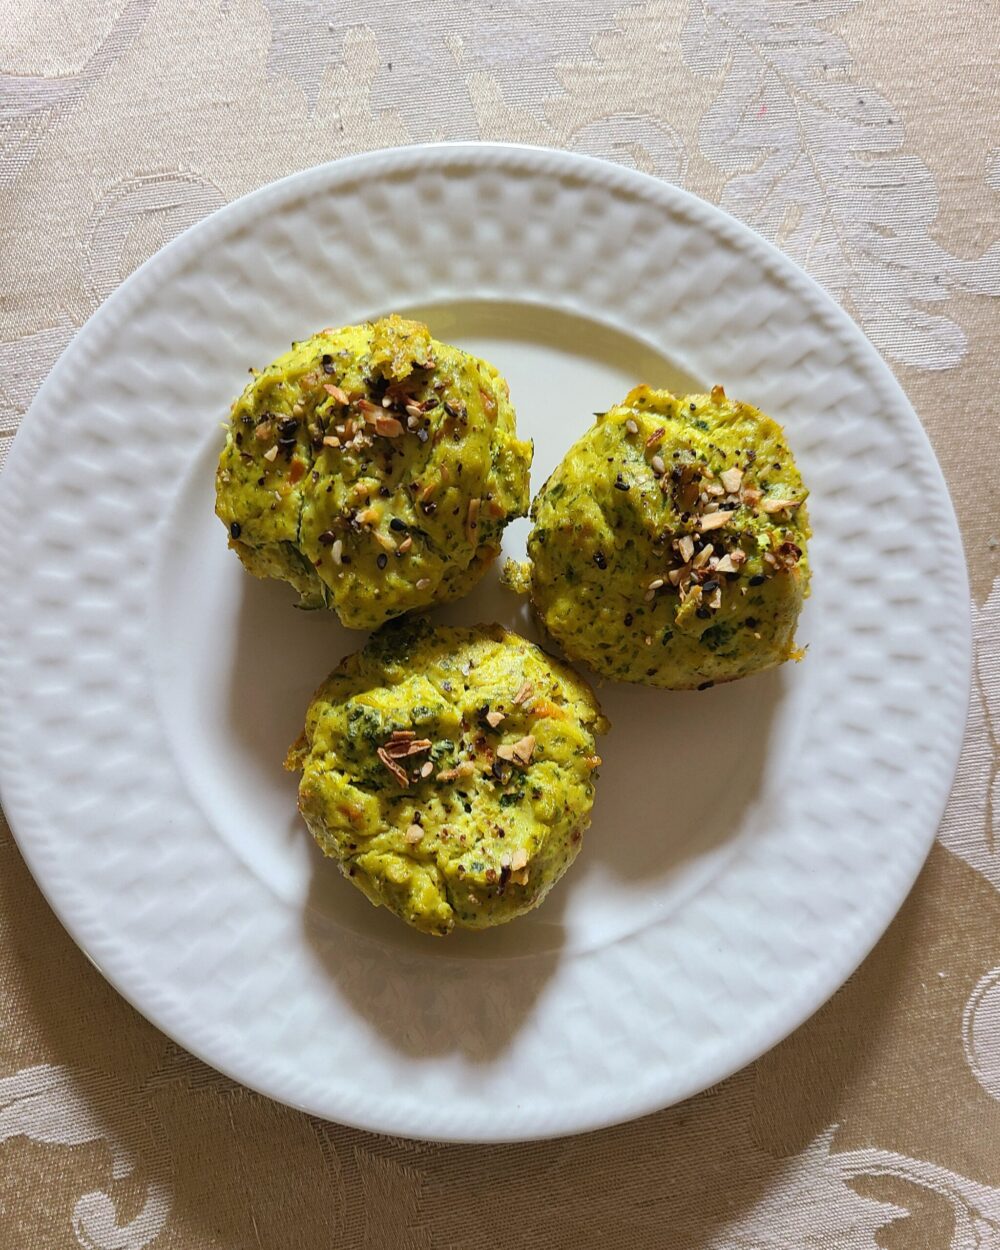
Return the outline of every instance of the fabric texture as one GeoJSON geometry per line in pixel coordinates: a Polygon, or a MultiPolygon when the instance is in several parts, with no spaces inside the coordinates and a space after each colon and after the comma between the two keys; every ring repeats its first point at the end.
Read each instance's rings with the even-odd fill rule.
{"type": "Polygon", "coordinates": [[[278,176],[352,152],[435,139],[519,140],[593,153],[672,180],[727,209],[785,249],[849,310],[895,370],[931,437],[955,499],[971,574],[976,660],[966,745],[937,846],[899,917],[857,974],[810,1022],[760,1061],[698,1098],[631,1124],[578,1138],[519,1146],[464,1147],[397,1141],[314,1120],[244,1090],[181,1051],[119,999],[58,925],[0,823],[0,1247],[103,1250],[319,1247],[681,1247],[723,1250],[1000,1247],[1000,509],[996,496],[997,296],[1000,292],[1000,8],[979,0],[651,0],[626,6],[597,0],[12,0],[0,8],[0,461],[39,384],[77,329],[135,266],[205,213],[278,176]]]}

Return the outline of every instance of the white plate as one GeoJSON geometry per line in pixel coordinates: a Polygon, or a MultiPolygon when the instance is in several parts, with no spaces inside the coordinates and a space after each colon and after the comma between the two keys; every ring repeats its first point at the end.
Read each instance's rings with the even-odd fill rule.
{"type": "MultiPolygon", "coordinates": [[[[62,921],[99,968],[151,1021],[215,1067],[280,1100],[356,1126],[415,1137],[488,1141],[569,1133],[623,1120],[685,1097],[745,1065],[803,1021],[855,969],[905,897],[931,844],[957,760],[969,682],[968,593],[956,520],[930,447],[898,384],[849,318],[788,260],[725,214],[662,182],[592,159],[523,147],[420,146],[351,159],[293,176],[225,208],[166,247],[113,295],[68,348],[26,417],[0,485],[0,766],[4,801],[25,859],[62,921]],[[290,590],[243,575],[212,512],[213,470],[228,402],[257,367],[312,330],[395,310],[425,316],[436,334],[486,355],[508,376],[522,429],[536,439],[535,488],[589,420],[639,380],[701,390],[717,382],[783,421],[812,496],[814,588],[801,628],[810,653],[802,665],[696,695],[606,685],[599,693],[612,720],[593,824],[578,863],[539,912],[493,932],[432,941],[369,906],[314,850],[294,810],[294,781],[280,766],[314,685],[361,639],[328,616],[293,611],[290,590]]],[[[499,592],[493,574],[449,619],[499,619],[531,632],[519,602],[499,592]]],[[[524,522],[508,531],[507,552],[523,552],[524,522]]]]}

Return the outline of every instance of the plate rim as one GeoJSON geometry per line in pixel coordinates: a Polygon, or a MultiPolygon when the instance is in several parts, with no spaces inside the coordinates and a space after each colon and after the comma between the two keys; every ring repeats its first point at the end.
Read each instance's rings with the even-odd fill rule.
{"type": "MultiPolygon", "coordinates": [[[[803,283],[865,353],[872,368],[906,406],[941,495],[941,509],[962,554],[956,573],[962,585],[961,621],[956,607],[954,626],[959,644],[965,707],[971,694],[972,660],[971,598],[962,535],[947,483],[930,439],[900,382],[858,324],[805,270],[768,240],[722,208],[665,179],[581,153],[529,144],[488,142],[439,142],[375,149],[315,165],[269,182],[218,208],[168,242],[123,281],[76,332],[39,388],[15,435],[0,480],[0,524],[16,510],[13,481],[27,452],[20,432],[41,418],[56,373],[100,331],[100,322],[144,280],[149,270],[192,243],[192,239],[215,228],[216,218],[244,216],[252,205],[297,187],[307,194],[312,181],[363,174],[367,167],[389,164],[400,170],[463,160],[485,169],[490,159],[502,171],[504,158],[544,162],[550,172],[575,173],[584,182],[603,191],[631,184],[639,196],[677,196],[701,215],[715,216],[753,243],[770,262],[803,283]]],[[[735,1064],[731,1057],[683,1096],[691,1097],[752,1063],[796,1030],[845,983],[882,937],[916,882],[937,835],[964,744],[966,718],[943,754],[942,788],[919,859],[905,877],[905,889],[893,890],[863,939],[851,946],[841,943],[827,975],[812,978],[806,993],[789,994],[779,1024],[759,1031],[735,1064]],[[786,1004],[793,999],[797,1010],[790,1012],[786,1004]]],[[[150,1023],[214,1069],[254,1091],[310,1115],[320,1114],[305,1104],[250,1079],[233,1063],[221,1063],[195,1040],[179,1037],[158,1020],[155,988],[146,998],[129,988],[122,972],[109,973],[88,949],[84,922],[64,898],[55,897],[45,876],[38,845],[46,823],[21,800],[13,781],[14,767],[0,733],[0,795],[15,842],[45,900],[78,947],[108,982],[150,1023]]],[[[628,1121],[677,1102],[643,1098],[633,1105],[624,1099],[603,1115],[580,1120],[572,1116],[543,1130],[527,1128],[485,1134],[480,1132],[417,1133],[413,1127],[339,1112],[336,1121],[356,1128],[438,1142],[493,1143],[547,1139],[592,1131],[628,1121]]],[[[10,708],[5,671],[16,660],[0,630],[0,708],[10,708]]],[[[0,577],[6,563],[0,552],[0,577]]]]}

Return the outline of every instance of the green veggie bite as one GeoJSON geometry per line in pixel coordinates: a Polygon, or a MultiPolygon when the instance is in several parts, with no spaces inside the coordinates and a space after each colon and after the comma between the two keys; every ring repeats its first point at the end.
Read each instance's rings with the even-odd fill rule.
{"type": "Polygon", "coordinates": [[[472,628],[430,627],[424,619],[392,624],[370,638],[364,649],[344,659],[313,696],[303,734],[289,751],[285,767],[302,771],[298,806],[316,842],[373,904],[383,905],[420,931],[443,936],[457,927],[478,929],[506,922],[538,905],[576,857],[590,817],[598,758],[594,736],[609,728],[590,687],[568,667],[499,625],[472,628]]]}
{"type": "MultiPolygon", "coordinates": [[[[802,655],[793,642],[796,624],[809,585],[807,493],[779,425],[755,408],[727,398],[721,386],[710,394],[681,397],[640,385],[599,419],[568,452],[531,505],[530,591],[537,616],[569,656],[607,677],[674,689],[701,688],[765,670],[802,655]]],[[[529,575],[514,568],[507,581],[525,583],[529,575]]]]}
{"type": "Polygon", "coordinates": [[[432,338],[426,326],[394,316],[373,323],[324,331],[297,345],[255,376],[234,404],[216,478],[216,512],[229,531],[229,543],[251,574],[285,580],[298,590],[301,607],[334,609],[345,626],[367,630],[410,610],[454,599],[468,592],[499,552],[504,525],[527,512],[532,444],[518,439],[506,382],[490,364],[432,338]]]}

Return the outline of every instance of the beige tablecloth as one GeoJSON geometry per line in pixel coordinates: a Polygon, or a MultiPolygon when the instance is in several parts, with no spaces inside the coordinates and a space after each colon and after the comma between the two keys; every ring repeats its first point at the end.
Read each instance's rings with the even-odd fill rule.
{"type": "Polygon", "coordinates": [[[157,1033],[108,987],[66,936],[24,868],[5,825],[0,833],[0,1247],[176,1248],[449,1247],[751,1248],[1000,1247],[1000,603],[997,321],[1000,181],[1000,9],[993,0],[671,0],[619,7],[603,0],[11,0],[0,8],[0,456],[34,392],[77,328],[139,262],[204,213],[277,176],[351,152],[430,139],[507,139],[570,147],[643,168],[718,202],[778,243],[840,298],[893,366],[931,436],[953,491],[970,563],[977,660],[967,741],[952,800],[926,870],[891,930],[852,981],[799,1032],[761,1061],[689,1103],[626,1126],[576,1139],[501,1148],[448,1147],[391,1140],[313,1120],[232,1085],[157,1033]]]}

